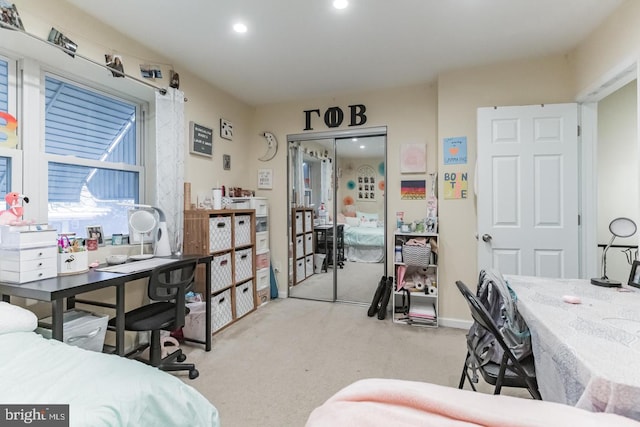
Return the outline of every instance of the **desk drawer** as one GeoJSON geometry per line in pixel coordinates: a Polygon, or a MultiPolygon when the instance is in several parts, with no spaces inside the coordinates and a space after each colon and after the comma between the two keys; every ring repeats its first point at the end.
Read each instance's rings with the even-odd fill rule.
{"type": "Polygon", "coordinates": [[[0,250],[0,269],[6,269],[4,264],[10,262],[13,263],[31,260],[47,258],[56,258],[57,248],[54,244],[53,246],[20,250],[0,250]]]}
{"type": "Polygon", "coordinates": [[[25,273],[30,271],[45,270],[51,268],[57,269],[57,259],[54,254],[54,257],[33,259],[21,261],[8,261],[4,259],[0,260],[0,270],[5,271],[25,273]]]}
{"type": "Polygon", "coordinates": [[[0,227],[1,240],[0,238],[2,248],[9,249],[23,249],[30,248],[45,247],[57,244],[57,230],[26,231],[11,231],[11,227],[3,227],[0,227]]]}
{"type": "Polygon", "coordinates": [[[39,280],[41,280],[57,276],[57,266],[55,263],[55,257],[53,266],[44,269],[25,271],[24,272],[14,271],[0,270],[0,281],[3,281],[13,283],[24,283],[39,280]]]}

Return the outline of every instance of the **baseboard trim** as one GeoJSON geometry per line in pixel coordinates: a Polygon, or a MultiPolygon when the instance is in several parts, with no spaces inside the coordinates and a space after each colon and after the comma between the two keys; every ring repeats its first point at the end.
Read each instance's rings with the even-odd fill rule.
{"type": "Polygon", "coordinates": [[[283,299],[288,298],[288,292],[286,291],[278,290],[278,298],[279,298],[283,299]]]}
{"type": "Polygon", "coordinates": [[[440,317],[438,320],[439,325],[444,327],[448,327],[467,330],[470,328],[473,323],[473,321],[451,318],[444,318],[440,317]]]}

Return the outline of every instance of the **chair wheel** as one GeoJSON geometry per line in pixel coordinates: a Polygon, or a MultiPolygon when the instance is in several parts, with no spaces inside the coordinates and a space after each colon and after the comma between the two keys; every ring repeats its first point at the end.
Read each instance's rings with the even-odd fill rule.
{"type": "Polygon", "coordinates": [[[199,375],[199,373],[197,369],[193,369],[189,371],[189,377],[190,379],[194,379],[198,377],[199,375]]]}
{"type": "Polygon", "coordinates": [[[182,363],[180,362],[184,362],[187,358],[188,357],[184,354],[179,354],[181,355],[178,355],[176,361],[182,363]]]}

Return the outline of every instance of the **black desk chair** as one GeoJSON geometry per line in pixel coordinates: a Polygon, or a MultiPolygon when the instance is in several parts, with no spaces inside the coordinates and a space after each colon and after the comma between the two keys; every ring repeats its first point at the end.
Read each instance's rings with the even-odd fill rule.
{"type": "MultiPolygon", "coordinates": [[[[193,285],[196,269],[197,259],[178,261],[156,267],[150,275],[148,287],[148,295],[151,300],[156,302],[145,305],[125,313],[125,330],[134,331],[151,331],[151,337],[149,345],[149,360],[142,361],[165,371],[189,370],[189,379],[196,379],[199,374],[194,364],[182,364],[186,357],[179,348],[163,359],[160,330],[172,331],[185,325],[185,315],[190,311],[185,304],[185,295],[193,285]]],[[[115,318],[110,320],[110,325],[115,327],[115,318]]]]}
{"type": "Polygon", "coordinates": [[[498,328],[485,307],[477,297],[468,288],[462,281],[456,281],[456,285],[468,303],[474,321],[491,333],[504,351],[501,364],[489,361],[484,364],[474,363],[471,356],[475,354],[477,349],[472,346],[471,340],[467,339],[467,353],[459,385],[459,389],[463,388],[466,379],[468,379],[472,389],[476,391],[474,384],[477,380],[473,380],[469,373],[469,369],[477,369],[486,382],[494,386],[494,394],[500,394],[502,386],[521,388],[526,388],[534,399],[542,400],[537,383],[532,354],[520,362],[506,343],[503,335],[498,328]]]}

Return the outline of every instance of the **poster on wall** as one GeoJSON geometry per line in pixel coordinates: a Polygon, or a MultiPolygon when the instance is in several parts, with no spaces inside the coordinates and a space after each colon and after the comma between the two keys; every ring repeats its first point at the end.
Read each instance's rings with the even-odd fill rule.
{"type": "Polygon", "coordinates": [[[402,144],[400,148],[400,173],[426,173],[426,144],[407,143],[409,144],[402,144]]]}
{"type": "Polygon", "coordinates": [[[444,180],[443,188],[444,190],[444,199],[466,199],[468,195],[468,172],[448,172],[443,174],[444,180]]]}
{"type": "Polygon", "coordinates": [[[376,201],[376,190],[377,180],[375,170],[371,166],[363,165],[358,168],[357,173],[357,201],[376,201]]]}
{"type": "Polygon", "coordinates": [[[451,137],[449,138],[443,138],[444,165],[461,164],[467,164],[467,137],[451,137]]]}
{"type": "Polygon", "coordinates": [[[273,169],[258,169],[258,189],[272,189],[273,185],[273,169]]]}
{"type": "Polygon", "coordinates": [[[401,180],[401,200],[426,200],[426,180],[401,180]]]}

